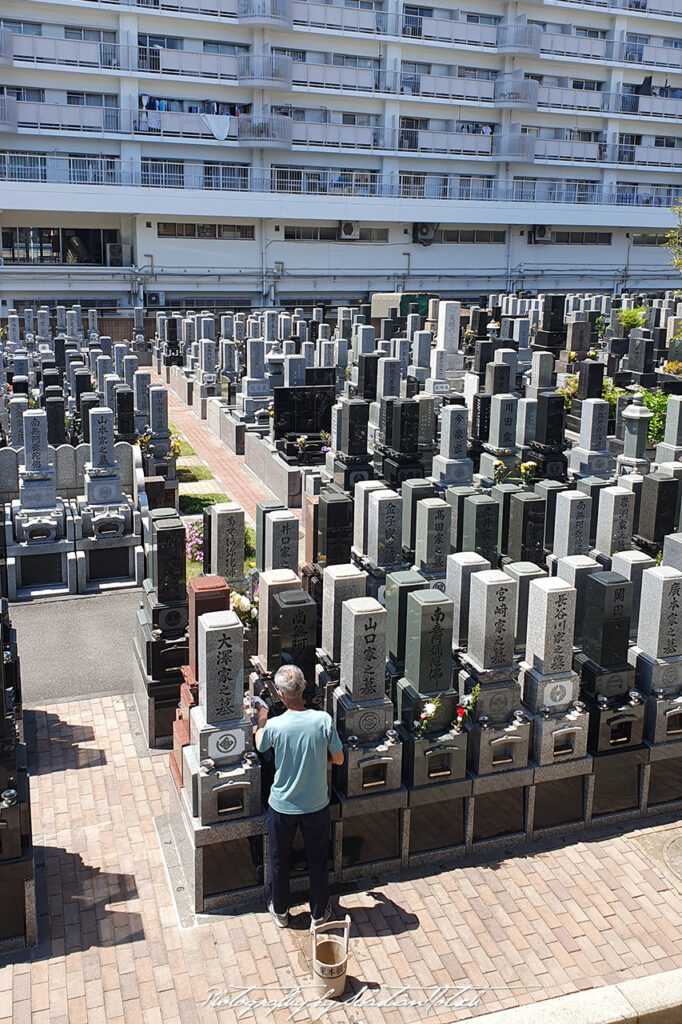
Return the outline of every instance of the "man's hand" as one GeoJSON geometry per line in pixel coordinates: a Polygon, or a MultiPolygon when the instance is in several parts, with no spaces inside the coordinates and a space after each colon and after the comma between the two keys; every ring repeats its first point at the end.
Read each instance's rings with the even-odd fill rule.
{"type": "Polygon", "coordinates": [[[257,707],[258,711],[256,724],[254,730],[254,742],[257,749],[261,737],[268,718],[269,709],[266,703],[260,697],[252,697],[252,707],[257,707]]]}

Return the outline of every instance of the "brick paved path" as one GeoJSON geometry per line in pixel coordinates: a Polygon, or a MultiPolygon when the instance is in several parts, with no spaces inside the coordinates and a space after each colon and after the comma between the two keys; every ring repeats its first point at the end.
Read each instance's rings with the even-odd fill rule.
{"type": "MultiPolygon", "coordinates": [[[[169,419],[206,463],[231,497],[243,507],[248,518],[253,524],[257,502],[274,496],[244,464],[244,458],[232,454],[208,428],[205,422],[196,417],[191,408],[181,402],[169,388],[169,419]]],[[[201,481],[204,485],[202,493],[215,490],[210,481],[201,481]]],[[[160,377],[152,374],[152,383],[163,383],[160,377]]],[[[300,510],[293,510],[300,517],[300,510]]]]}
{"type": "MultiPolygon", "coordinates": [[[[168,812],[168,755],[139,753],[139,728],[129,716],[130,695],[53,705],[36,712],[38,772],[31,777],[34,841],[46,862],[48,899],[40,901],[41,929],[48,937],[29,960],[0,968],[0,1024],[141,1024],[237,1021],[235,1010],[202,1007],[209,986],[244,985],[287,986],[308,981],[302,966],[309,951],[308,916],[302,907],[291,930],[279,931],[266,913],[204,916],[196,927],[179,928],[153,818],[168,812]]],[[[651,865],[637,836],[663,839],[674,834],[674,824],[575,842],[569,839],[527,855],[517,853],[495,863],[436,871],[416,880],[383,881],[375,874],[365,889],[342,897],[355,922],[349,973],[358,984],[382,985],[381,998],[388,997],[387,985],[438,986],[464,983],[502,987],[485,995],[477,1009],[427,1014],[415,1009],[340,1009],[322,1016],[324,1021],[393,1024],[423,1020],[444,1024],[470,1019],[503,1007],[682,967],[682,894],[651,865]],[[540,988],[510,990],[515,984],[540,988]]],[[[241,1019],[285,1023],[290,1011],[278,1010],[270,1019],[262,1009],[241,1019]]],[[[313,1020],[308,1010],[293,1019],[313,1020]]]]}

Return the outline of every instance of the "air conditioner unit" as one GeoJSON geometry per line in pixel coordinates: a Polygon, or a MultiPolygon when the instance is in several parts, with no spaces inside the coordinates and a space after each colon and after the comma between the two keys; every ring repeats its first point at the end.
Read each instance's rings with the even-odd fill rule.
{"type": "Polygon", "coordinates": [[[360,227],[359,222],[341,221],[339,224],[339,240],[358,240],[360,236],[360,227]]]}
{"type": "Polygon", "coordinates": [[[554,242],[554,235],[550,227],[543,225],[537,225],[532,229],[533,241],[534,244],[549,244],[554,242]]]}
{"type": "Polygon", "coordinates": [[[114,243],[107,243],[106,248],[106,265],[110,267],[122,267],[131,265],[131,246],[128,244],[114,243]]]}
{"type": "Polygon", "coordinates": [[[431,245],[435,240],[436,233],[438,229],[438,224],[428,223],[413,223],[413,242],[426,246],[431,245]]]}
{"type": "Polygon", "coordinates": [[[149,307],[161,307],[166,305],[166,297],[164,292],[146,292],[146,305],[149,307]]]}

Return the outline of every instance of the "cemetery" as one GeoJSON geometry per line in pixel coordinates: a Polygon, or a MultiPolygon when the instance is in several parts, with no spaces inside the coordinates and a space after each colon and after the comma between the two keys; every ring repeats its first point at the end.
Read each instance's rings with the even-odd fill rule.
{"type": "MultiPolygon", "coordinates": [[[[170,889],[181,888],[194,916],[225,909],[239,916],[264,906],[269,863],[266,813],[274,762],[253,745],[257,697],[275,718],[285,710],[273,682],[280,666],[298,665],[305,677],[304,705],[330,714],[344,747],[344,764],[330,767],[329,877],[337,892],[374,880],[439,872],[444,864],[479,863],[561,837],[568,844],[605,827],[639,828],[682,812],[682,303],[677,294],[612,296],[577,292],[528,298],[494,293],[469,306],[431,298],[426,316],[395,303],[378,319],[369,305],[223,312],[158,311],[152,342],[144,342],[142,309],[136,309],[133,340],[116,342],[98,332],[98,311],[61,307],[9,312],[2,324],[0,370],[0,496],[5,512],[0,574],[3,675],[0,687],[0,883],[3,949],[37,941],[30,803],[17,640],[11,621],[14,605],[130,590],[140,597],[136,617],[124,625],[134,657],[132,714],[145,748],[163,758],[171,811],[156,827],[170,889]],[[259,501],[207,498],[199,515],[185,515],[177,464],[179,441],[168,418],[171,403],[202,425],[241,478],[259,484],[259,501]],[[248,528],[255,529],[255,557],[248,554],[248,528]]],[[[303,900],[307,891],[306,865],[292,865],[292,891],[303,900]]]]}

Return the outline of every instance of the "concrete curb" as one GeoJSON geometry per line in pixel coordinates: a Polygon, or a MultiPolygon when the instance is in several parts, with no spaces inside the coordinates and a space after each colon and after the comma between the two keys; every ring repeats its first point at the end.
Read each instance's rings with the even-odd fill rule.
{"type": "Polygon", "coordinates": [[[680,1024],[682,1020],[682,970],[675,970],[610,986],[584,991],[537,1003],[497,1012],[478,1018],[482,1024],[680,1024]]]}

